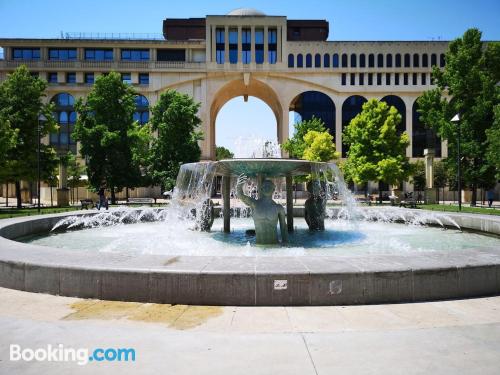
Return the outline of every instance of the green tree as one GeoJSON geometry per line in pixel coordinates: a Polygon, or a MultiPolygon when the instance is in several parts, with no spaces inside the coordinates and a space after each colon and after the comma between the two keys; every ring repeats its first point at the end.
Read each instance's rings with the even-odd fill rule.
{"type": "Polygon", "coordinates": [[[495,168],[496,174],[496,179],[500,179],[500,105],[496,105],[494,112],[494,122],[491,128],[487,130],[487,141],[488,143],[486,156],[489,163],[491,165],[495,168]]]}
{"type": "Polygon", "coordinates": [[[85,181],[81,179],[82,174],[84,174],[86,169],[85,166],[79,163],[76,156],[69,151],[64,157],[64,163],[66,164],[67,170],[68,181],[68,185],[72,190],[73,201],[79,197],[75,198],[74,189],[84,185],[85,181]]]}
{"type": "Polygon", "coordinates": [[[439,190],[442,189],[443,195],[443,201],[444,199],[444,189],[447,183],[449,177],[448,175],[448,171],[446,165],[441,161],[435,161],[433,164],[434,175],[433,184],[436,189],[437,193],[437,201],[439,204],[440,197],[439,190]]]}
{"type": "Polygon", "coordinates": [[[309,130],[303,138],[306,146],[303,153],[303,158],[306,160],[324,162],[339,158],[339,154],[336,150],[335,145],[333,142],[333,137],[327,132],[329,131],[320,132],[313,130],[309,130]]]}
{"type": "Polygon", "coordinates": [[[97,78],[93,87],[85,101],[81,99],[75,105],[78,116],[73,138],[81,142],[81,156],[86,159],[86,168],[90,186],[97,191],[104,184],[111,192],[111,198],[113,205],[116,201],[115,192],[127,187],[140,186],[143,182],[140,166],[133,152],[148,140],[147,130],[142,129],[138,123],[133,121],[133,114],[135,110],[135,99],[136,93],[130,85],[123,83],[120,74],[112,72],[107,75],[103,75],[97,78]]]}
{"type": "Polygon", "coordinates": [[[426,125],[435,129],[440,136],[448,141],[448,151],[449,157],[446,162],[450,168],[456,168],[458,131],[460,127],[461,144],[461,161],[462,173],[465,184],[472,190],[472,198],[471,205],[475,205],[477,197],[477,187],[494,183],[495,165],[491,164],[486,156],[487,146],[487,140],[486,135],[492,126],[493,120],[494,107],[500,103],[500,88],[497,84],[500,80],[500,42],[489,42],[485,44],[481,42],[481,32],[476,29],[468,29],[463,36],[451,42],[446,53],[446,65],[443,71],[434,66],[433,73],[434,81],[437,87],[424,93],[418,100],[421,119],[426,125]],[[460,126],[449,121],[456,113],[460,113],[460,126]],[[453,98],[448,102],[447,97],[453,98]]]}
{"type": "Polygon", "coordinates": [[[421,192],[425,190],[426,185],[426,181],[425,164],[423,160],[417,160],[416,162],[411,165],[411,182],[413,183],[415,192],[416,191],[420,191],[421,192]]]}
{"type": "Polygon", "coordinates": [[[319,132],[323,132],[327,131],[325,127],[324,122],[320,119],[312,116],[312,119],[299,122],[294,125],[295,131],[293,136],[281,145],[282,149],[288,152],[290,158],[302,159],[306,144],[304,140],[304,136],[311,130],[319,132]]]}
{"type": "Polygon", "coordinates": [[[150,122],[153,131],[157,132],[157,137],[153,140],[149,160],[149,172],[153,182],[160,185],[166,190],[173,189],[180,166],[185,163],[200,161],[201,151],[197,141],[202,140],[202,133],[196,130],[201,121],[197,114],[200,104],[194,102],[193,98],[185,94],[180,93],[174,90],[168,90],[163,93],[152,110],[152,116],[150,122]]]}
{"type": "Polygon", "coordinates": [[[381,183],[395,184],[404,181],[410,173],[410,165],[406,153],[406,149],[409,144],[409,140],[406,133],[398,135],[396,128],[401,121],[401,116],[395,108],[375,99],[372,99],[363,104],[363,110],[349,123],[344,133],[345,141],[349,146],[345,168],[354,182],[360,184],[375,181],[379,181],[380,203],[382,199],[381,183]]]}
{"type": "MultiPolygon", "coordinates": [[[[21,65],[0,84],[0,145],[1,157],[0,180],[8,182],[14,182],[16,189],[17,207],[22,207],[21,192],[21,181],[35,181],[37,177],[37,154],[39,138],[43,138],[48,133],[57,129],[55,122],[52,116],[52,105],[44,104],[42,99],[47,85],[45,81],[37,77],[32,76],[26,66],[21,65]],[[38,122],[40,113],[46,117],[48,121],[38,122]],[[37,133],[40,124],[40,134],[37,133]]],[[[54,150],[49,146],[42,144],[40,148],[41,172],[42,181],[46,179],[56,167],[57,161],[54,150]]]]}
{"type": "Polygon", "coordinates": [[[234,154],[228,149],[222,146],[217,146],[216,149],[216,160],[231,159],[234,157],[234,154]]]}

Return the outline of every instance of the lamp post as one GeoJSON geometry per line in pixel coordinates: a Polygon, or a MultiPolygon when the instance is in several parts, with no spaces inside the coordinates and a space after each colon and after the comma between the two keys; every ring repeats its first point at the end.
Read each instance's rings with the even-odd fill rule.
{"type": "Polygon", "coordinates": [[[41,167],[40,160],[41,138],[41,123],[47,121],[47,118],[42,114],[41,113],[38,117],[37,136],[38,140],[37,157],[37,198],[38,196],[37,209],[37,210],[39,214],[41,210],[40,206],[41,196],[41,167]]]}
{"type": "Polygon", "coordinates": [[[451,122],[457,123],[458,129],[457,150],[457,179],[458,199],[459,211],[461,211],[461,205],[462,201],[461,196],[461,167],[460,162],[461,164],[460,145],[461,130],[460,127],[460,118],[459,114],[456,114],[451,120],[451,122]]]}

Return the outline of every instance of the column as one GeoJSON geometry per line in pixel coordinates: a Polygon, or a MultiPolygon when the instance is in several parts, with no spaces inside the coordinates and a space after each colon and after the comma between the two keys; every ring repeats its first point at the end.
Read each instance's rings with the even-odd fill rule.
{"type": "Polygon", "coordinates": [[[268,56],[268,26],[265,26],[264,29],[264,64],[268,64],[269,59],[268,56]]]}
{"type": "Polygon", "coordinates": [[[288,232],[293,232],[294,228],[293,217],[293,187],[292,176],[287,174],[286,179],[286,198],[287,218],[286,216],[287,226],[288,232]]]}
{"type": "Polygon", "coordinates": [[[412,157],[412,144],[413,142],[412,137],[413,123],[412,108],[412,104],[410,100],[410,103],[405,103],[406,107],[406,131],[408,135],[410,143],[411,144],[407,147],[406,154],[407,157],[412,157]]]}
{"type": "Polygon", "coordinates": [[[282,36],[282,28],[280,25],[277,29],[277,58],[276,62],[278,63],[282,62],[282,42],[281,44],[282,36]]]}
{"type": "Polygon", "coordinates": [[[237,62],[240,63],[242,62],[242,26],[238,26],[238,47],[237,54],[238,52],[237,58],[237,62]]]}
{"type": "Polygon", "coordinates": [[[222,184],[223,206],[223,224],[225,234],[230,232],[230,176],[223,176],[222,179],[222,184]]]}
{"type": "Polygon", "coordinates": [[[229,27],[227,26],[225,26],[224,39],[224,62],[227,64],[229,64],[229,27]]]}
{"type": "Polygon", "coordinates": [[[335,139],[336,149],[341,155],[342,153],[342,101],[339,102],[341,103],[335,103],[335,135],[335,139]]]}
{"type": "Polygon", "coordinates": [[[210,54],[211,58],[211,61],[216,63],[216,59],[215,55],[216,51],[216,26],[212,26],[211,35],[211,41],[210,46],[211,44],[211,50],[210,54]]]}
{"type": "Polygon", "coordinates": [[[255,63],[256,59],[255,58],[255,26],[251,26],[251,63],[255,63]]]}

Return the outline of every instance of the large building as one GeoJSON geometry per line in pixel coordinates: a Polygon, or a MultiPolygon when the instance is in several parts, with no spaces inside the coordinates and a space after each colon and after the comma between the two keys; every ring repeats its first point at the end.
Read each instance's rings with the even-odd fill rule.
{"type": "Polygon", "coordinates": [[[204,137],[201,146],[203,159],[214,159],[216,140],[215,124],[218,113],[225,103],[237,96],[254,96],[268,104],[276,117],[278,142],[283,143],[289,136],[289,111],[296,111],[304,120],[314,115],[323,119],[334,136],[337,148],[345,156],[346,148],[342,143],[342,130],[361,109],[362,104],[370,98],[381,99],[396,107],[404,118],[399,130],[408,132],[411,142],[406,155],[413,158],[422,157],[424,148],[435,148],[437,157],[446,157],[447,151],[446,144],[438,139],[432,131],[425,128],[418,118],[416,100],[423,92],[432,88],[431,70],[433,66],[444,67],[447,41],[328,41],[330,30],[327,20],[288,20],[286,16],[269,16],[252,9],[239,9],[224,15],[210,15],[203,18],[165,19],[163,23],[163,38],[111,38],[107,35],[64,35],[59,39],[0,39],[4,57],[0,62],[0,81],[21,64],[27,65],[31,71],[48,81],[47,100],[55,101],[60,130],[44,140],[61,149],[78,149],[70,137],[76,117],[73,107],[74,101],[88,93],[97,76],[115,70],[141,94],[137,99],[136,120],[146,122],[149,117],[148,107],[155,104],[162,92],[170,88],[189,94],[201,103],[200,112],[204,137]]]}

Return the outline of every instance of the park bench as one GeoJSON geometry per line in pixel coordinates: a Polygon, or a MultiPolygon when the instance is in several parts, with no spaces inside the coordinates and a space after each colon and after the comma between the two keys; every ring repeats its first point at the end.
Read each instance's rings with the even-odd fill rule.
{"type": "Polygon", "coordinates": [[[91,199],[81,199],[80,201],[82,210],[85,209],[93,208],[94,206],[93,200],[91,199]]]}
{"type": "Polygon", "coordinates": [[[417,208],[417,203],[415,199],[411,197],[409,198],[407,198],[401,201],[400,200],[399,207],[403,207],[408,208],[406,207],[413,208],[417,208]]]}
{"type": "Polygon", "coordinates": [[[142,205],[149,204],[151,207],[155,201],[153,198],[129,198],[127,204],[140,204],[142,205]]]}

